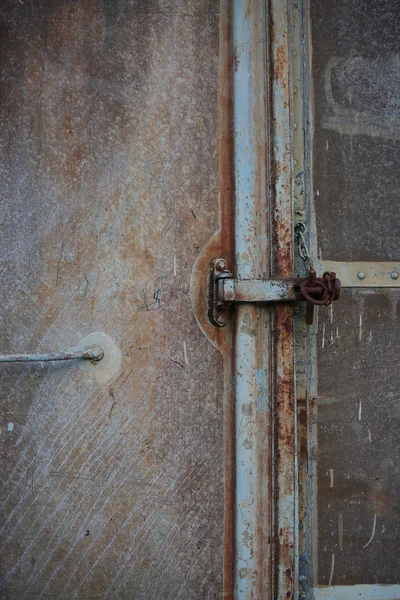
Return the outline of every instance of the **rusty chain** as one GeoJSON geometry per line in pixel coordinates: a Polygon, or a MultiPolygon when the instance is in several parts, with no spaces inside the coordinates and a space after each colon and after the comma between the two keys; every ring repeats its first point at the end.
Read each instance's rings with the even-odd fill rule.
{"type": "Polygon", "coordinates": [[[314,305],[323,305],[327,306],[339,298],[341,285],[340,280],[336,278],[336,273],[332,272],[325,272],[322,277],[317,277],[314,269],[310,268],[307,272],[307,278],[301,281],[300,286],[301,295],[307,301],[307,306],[306,321],[309,326],[313,321],[314,305]]]}

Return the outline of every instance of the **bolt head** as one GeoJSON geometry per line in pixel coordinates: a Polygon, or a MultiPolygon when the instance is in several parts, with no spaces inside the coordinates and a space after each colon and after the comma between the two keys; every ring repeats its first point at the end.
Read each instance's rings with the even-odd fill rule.
{"type": "Polygon", "coordinates": [[[103,358],[104,354],[103,350],[99,348],[93,348],[91,351],[92,360],[97,361],[101,360],[103,358]]]}
{"type": "Polygon", "coordinates": [[[224,315],[223,314],[219,314],[216,318],[216,323],[217,321],[218,325],[222,326],[226,325],[226,319],[224,315]]]}
{"type": "Polygon", "coordinates": [[[392,281],[393,280],[397,280],[399,277],[399,273],[397,271],[393,271],[391,274],[392,281]]]}
{"type": "Polygon", "coordinates": [[[215,263],[215,269],[219,272],[221,272],[225,270],[227,266],[227,264],[225,260],[223,259],[218,259],[215,263]]]}
{"type": "Polygon", "coordinates": [[[357,275],[358,279],[362,280],[365,279],[366,275],[364,272],[359,272],[357,275]]]}

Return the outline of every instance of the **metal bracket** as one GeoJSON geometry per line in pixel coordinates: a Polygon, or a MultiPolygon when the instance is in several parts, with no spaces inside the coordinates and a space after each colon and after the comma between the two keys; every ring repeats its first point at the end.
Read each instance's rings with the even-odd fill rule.
{"type": "Polygon", "coordinates": [[[218,258],[211,263],[209,285],[209,306],[208,315],[211,322],[217,327],[221,327],[227,324],[229,307],[234,303],[252,303],[267,304],[281,302],[293,302],[301,300],[307,301],[308,308],[307,313],[307,323],[312,324],[313,305],[328,305],[333,301],[338,299],[340,294],[340,283],[334,272],[325,272],[322,277],[317,278],[315,271],[309,269],[307,278],[247,279],[235,279],[224,258],[218,258]]]}
{"type": "Polygon", "coordinates": [[[345,288],[360,287],[381,287],[400,288],[400,262],[345,262],[319,260],[314,261],[315,267],[318,271],[334,271],[340,273],[341,286],[345,288]]]}

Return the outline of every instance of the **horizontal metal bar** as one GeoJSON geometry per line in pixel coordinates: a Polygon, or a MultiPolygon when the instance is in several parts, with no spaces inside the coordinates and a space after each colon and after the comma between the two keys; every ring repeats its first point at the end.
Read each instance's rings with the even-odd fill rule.
{"type": "Polygon", "coordinates": [[[400,584],[357,584],[359,585],[317,587],[312,589],[312,597],[316,600],[361,600],[400,600],[400,584]]]}
{"type": "Polygon", "coordinates": [[[336,261],[318,260],[314,262],[314,268],[319,272],[332,271],[336,273],[341,282],[341,287],[345,288],[360,287],[358,288],[379,287],[400,288],[400,262],[344,262],[336,261]]]}
{"type": "Polygon", "coordinates": [[[218,291],[219,301],[226,302],[266,303],[284,301],[294,301],[299,299],[298,288],[296,292],[296,280],[292,279],[222,279],[218,281],[218,291]]]}
{"type": "Polygon", "coordinates": [[[66,352],[35,354],[18,354],[0,355],[0,363],[21,362],[45,362],[60,361],[80,359],[89,360],[93,362],[98,362],[103,358],[104,354],[103,350],[98,347],[85,348],[87,349],[66,352]]]}

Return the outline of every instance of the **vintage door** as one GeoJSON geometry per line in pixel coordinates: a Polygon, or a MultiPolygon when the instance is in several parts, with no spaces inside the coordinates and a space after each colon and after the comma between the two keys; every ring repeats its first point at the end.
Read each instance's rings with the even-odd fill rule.
{"type": "Polygon", "coordinates": [[[400,538],[398,400],[399,375],[397,367],[400,283],[398,170],[399,146],[399,63],[400,5],[394,0],[352,2],[317,0],[4,0],[1,4],[1,275],[1,451],[0,600],[55,598],[61,600],[209,599],[282,600],[287,598],[398,600],[400,596],[398,545],[400,538]],[[48,360],[46,353],[92,350],[93,346],[105,353],[101,359],[48,360]],[[311,268],[318,276],[335,271],[343,286],[340,298],[334,276],[318,280],[328,306],[311,309],[320,296],[312,292],[311,268]],[[16,353],[34,354],[37,362],[23,363],[16,353]]]}

